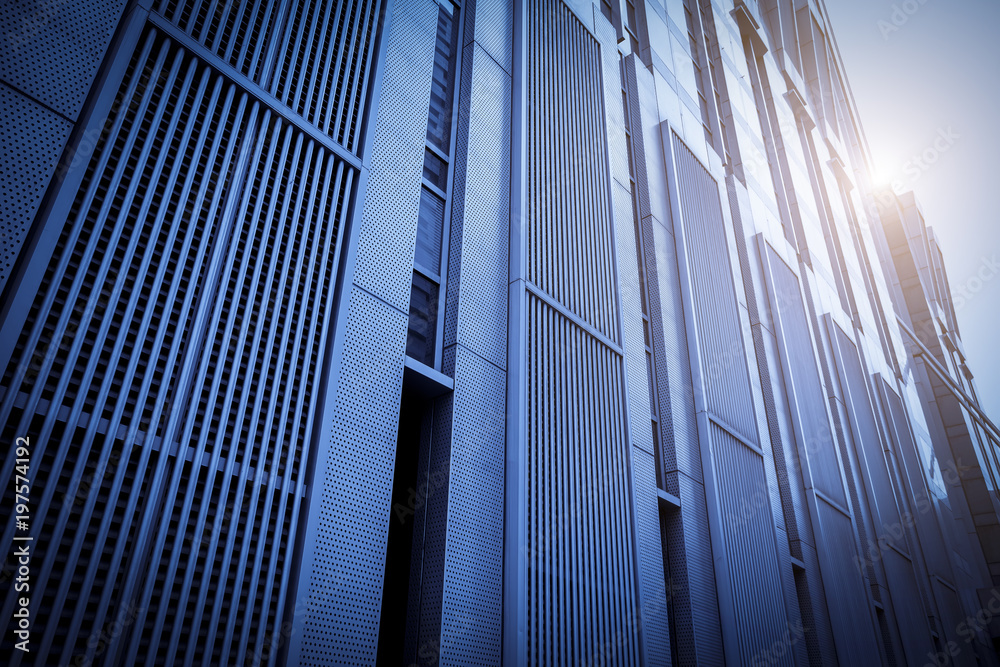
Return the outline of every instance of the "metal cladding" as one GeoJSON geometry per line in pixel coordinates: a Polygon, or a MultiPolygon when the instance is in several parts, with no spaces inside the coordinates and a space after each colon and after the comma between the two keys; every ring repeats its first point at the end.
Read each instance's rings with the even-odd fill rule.
{"type": "Polygon", "coordinates": [[[999,432],[976,402],[937,241],[914,198],[872,189],[865,144],[822,1],[783,0],[453,0],[121,0],[67,7],[5,2],[0,22],[10,28],[0,46],[0,422],[6,448],[0,468],[10,519],[0,528],[2,648],[12,664],[577,665],[1000,665],[999,432]]]}

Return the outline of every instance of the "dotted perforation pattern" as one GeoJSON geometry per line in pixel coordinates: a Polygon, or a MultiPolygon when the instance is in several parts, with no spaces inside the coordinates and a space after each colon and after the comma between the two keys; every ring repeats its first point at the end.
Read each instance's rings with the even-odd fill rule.
{"type": "Polygon", "coordinates": [[[0,85],[0,293],[5,286],[40,204],[71,130],[71,124],[63,118],[5,85],[0,85]]]}
{"type": "Polygon", "coordinates": [[[403,312],[408,312],[427,126],[434,47],[436,39],[438,4],[430,0],[395,3],[391,25],[367,189],[356,256],[355,283],[403,312]]]}
{"type": "Polygon", "coordinates": [[[455,389],[453,406],[450,476],[447,524],[448,534],[441,625],[441,665],[496,665],[500,663],[502,619],[502,576],[506,374],[499,369],[458,345],[455,356],[455,389]]]}
{"type": "Polygon", "coordinates": [[[86,2],[73,2],[69,0],[45,0],[33,1],[18,0],[0,2],[0,79],[41,102],[53,110],[72,120],[77,118],[126,4],[126,0],[90,0],[86,2]]]}
{"type": "Polygon", "coordinates": [[[466,10],[466,19],[464,32],[466,46],[474,41],[491,56],[494,61],[509,75],[511,74],[513,17],[513,0],[467,0],[465,4],[466,10]]]}
{"type": "Polygon", "coordinates": [[[301,665],[357,664],[375,661],[393,475],[402,375],[406,316],[355,287],[350,293],[342,365],[336,383],[335,416],[325,435],[328,440],[326,461],[320,461],[315,483],[318,519],[315,523],[315,547],[306,581],[308,600],[299,659],[301,665]]]}
{"type": "Polygon", "coordinates": [[[445,344],[460,343],[502,369],[506,367],[506,338],[510,189],[510,79],[482,49],[474,45],[465,49],[467,67],[464,71],[461,106],[463,117],[468,117],[467,132],[463,121],[460,125],[456,160],[449,271],[448,316],[446,323],[445,344]]]}

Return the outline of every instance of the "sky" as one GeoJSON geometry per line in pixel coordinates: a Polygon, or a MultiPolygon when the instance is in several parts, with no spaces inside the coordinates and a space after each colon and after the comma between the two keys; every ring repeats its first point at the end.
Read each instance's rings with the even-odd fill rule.
{"type": "Polygon", "coordinates": [[[922,207],[927,225],[933,228],[942,248],[968,362],[974,376],[982,407],[995,424],[1000,424],[1000,219],[997,203],[1000,197],[996,160],[1000,155],[1000,0],[826,0],[827,9],[876,169],[876,178],[887,184],[899,180],[904,189],[913,191],[922,207]],[[931,163],[918,159],[925,151],[931,163]]]}

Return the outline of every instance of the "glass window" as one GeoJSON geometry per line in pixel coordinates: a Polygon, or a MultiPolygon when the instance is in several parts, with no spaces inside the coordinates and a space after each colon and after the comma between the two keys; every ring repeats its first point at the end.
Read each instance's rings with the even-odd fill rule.
{"type": "Polygon", "coordinates": [[[408,356],[429,366],[434,367],[435,356],[438,298],[438,285],[418,273],[414,272],[413,276],[410,303],[406,352],[408,356]]]}
{"type": "Polygon", "coordinates": [[[443,9],[439,13],[431,89],[427,140],[443,152],[448,154],[451,132],[451,119],[454,82],[455,54],[457,43],[457,23],[451,13],[443,9]]]}
{"type": "Polygon", "coordinates": [[[442,160],[430,150],[425,149],[425,158],[423,170],[423,175],[426,180],[441,190],[445,192],[447,185],[448,164],[442,160]]]}
{"type": "Polygon", "coordinates": [[[442,240],[444,221],[444,201],[439,197],[426,188],[422,188],[418,222],[415,257],[416,263],[436,274],[440,272],[442,240]]]}

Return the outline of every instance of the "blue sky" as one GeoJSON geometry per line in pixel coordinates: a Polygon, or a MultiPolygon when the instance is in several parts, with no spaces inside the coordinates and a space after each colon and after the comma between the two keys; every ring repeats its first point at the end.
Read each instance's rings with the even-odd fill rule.
{"type": "Polygon", "coordinates": [[[1000,272],[987,268],[1000,259],[1000,222],[997,204],[1000,194],[996,161],[1000,155],[1000,0],[825,0],[832,25],[878,173],[884,181],[901,180],[922,204],[926,219],[941,241],[953,293],[964,289],[964,297],[955,299],[960,330],[983,407],[995,423],[1000,423],[1000,272]],[[955,141],[930,166],[915,168],[911,159],[929,149],[941,131],[950,132],[955,141]]]}

